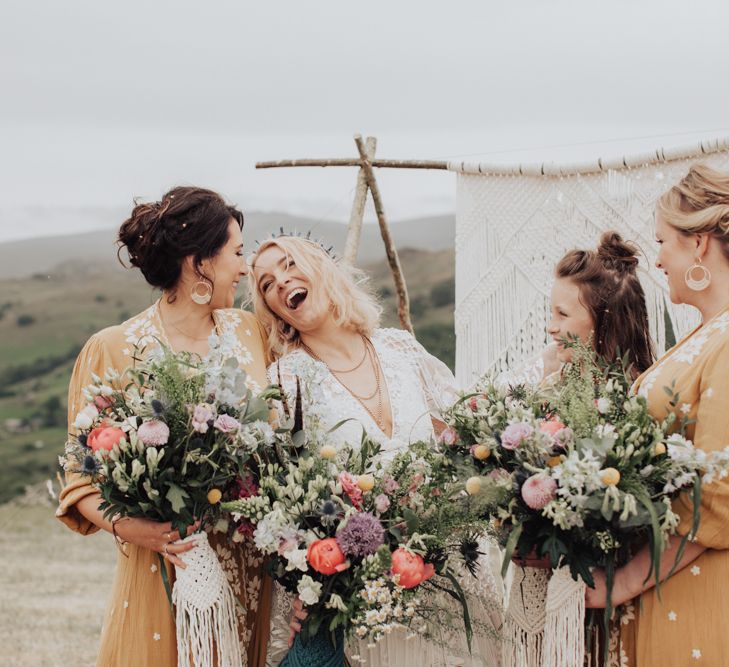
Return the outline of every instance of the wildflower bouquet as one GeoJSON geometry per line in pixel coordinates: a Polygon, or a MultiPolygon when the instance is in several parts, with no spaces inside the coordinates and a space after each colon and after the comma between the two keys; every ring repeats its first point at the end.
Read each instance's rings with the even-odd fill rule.
{"type": "MultiPolygon", "coordinates": [[[[251,472],[252,455],[272,445],[277,436],[267,422],[270,409],[266,398],[278,396],[272,387],[255,397],[247,386],[246,376],[234,354],[236,342],[234,334],[211,335],[209,354],[204,360],[190,353],[175,353],[161,345],[146,354],[135,354],[136,364],[122,374],[110,367],[103,378],[96,376],[84,392],[87,403],[75,419],[76,434],[69,438],[61,462],[64,470],[89,475],[101,493],[104,517],[113,521],[121,517],[142,517],[171,524],[183,536],[198,519],[204,527],[219,515],[221,497],[237,497],[251,472]]],[[[169,597],[177,606],[179,655],[189,657],[191,650],[196,664],[205,664],[214,649],[218,651],[218,664],[240,664],[233,595],[204,532],[185,538],[196,540],[196,548],[184,555],[188,569],[178,572],[174,591],[170,591],[166,568],[160,554],[160,568],[169,597]],[[196,574],[204,573],[200,580],[217,581],[220,589],[216,596],[209,592],[204,597],[215,601],[209,612],[227,617],[230,623],[208,625],[208,634],[196,644],[189,636],[205,629],[204,613],[186,604],[195,597],[196,574]],[[209,628],[228,627],[231,637],[213,636],[209,628]],[[223,660],[226,648],[230,654],[223,660]]]]}
{"type": "MultiPolygon", "coordinates": [[[[659,562],[669,536],[675,532],[680,520],[670,506],[679,491],[690,492],[695,510],[692,529],[676,556],[679,561],[687,538],[698,529],[701,483],[726,475],[729,468],[729,450],[710,454],[696,448],[682,435],[688,422],[672,411],[661,422],[650,415],[644,398],[631,394],[632,379],[626,358],[612,365],[597,359],[590,347],[573,342],[573,363],[566,367],[559,385],[554,386],[551,395],[538,396],[520,389],[497,387],[487,383],[486,396],[468,397],[445,414],[453,432],[448,436],[457,452],[469,451],[472,468],[488,474],[477,478],[481,487],[501,491],[487,514],[505,550],[504,573],[513,555],[547,557],[553,568],[567,567],[573,579],[594,587],[591,568],[603,568],[606,572],[608,599],[604,617],[606,625],[613,611],[610,598],[615,568],[626,561],[634,550],[647,543],[651,551],[651,570],[645,575],[660,580],[659,562]],[[488,447],[489,455],[479,455],[479,446],[488,447]]],[[[679,405],[679,397],[668,387],[671,408],[679,405]]]]}
{"type": "Polygon", "coordinates": [[[428,622],[436,609],[431,598],[435,589],[444,590],[459,602],[469,641],[471,629],[466,598],[454,573],[461,567],[475,569],[478,554],[476,518],[483,510],[454,481],[452,465],[429,443],[416,443],[395,458],[386,469],[379,461],[379,445],[364,435],[360,447],[336,450],[332,445],[311,442],[286,464],[270,463],[263,465],[258,495],[225,504],[237,520],[253,522],[256,547],[271,557],[271,574],[287,591],[300,597],[309,616],[287,660],[323,660],[322,653],[329,653],[333,664],[341,659],[344,633],[375,642],[394,628],[407,627],[413,632],[427,632],[428,622]]]}

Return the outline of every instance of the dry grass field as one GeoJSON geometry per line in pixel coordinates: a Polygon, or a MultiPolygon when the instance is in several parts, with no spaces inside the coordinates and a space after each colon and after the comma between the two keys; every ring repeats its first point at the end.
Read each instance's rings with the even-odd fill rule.
{"type": "Polygon", "coordinates": [[[55,504],[37,488],[25,496],[0,506],[0,650],[0,663],[5,667],[92,667],[95,663],[103,615],[111,585],[116,559],[116,551],[111,537],[105,533],[84,537],[70,531],[54,517],[55,504]]]}

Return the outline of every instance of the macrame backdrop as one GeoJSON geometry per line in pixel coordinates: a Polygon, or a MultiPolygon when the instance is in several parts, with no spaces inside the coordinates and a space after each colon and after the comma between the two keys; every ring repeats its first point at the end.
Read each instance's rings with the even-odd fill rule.
{"type": "Polygon", "coordinates": [[[729,169],[729,138],[678,149],[660,149],[650,154],[569,166],[541,165],[494,166],[481,163],[450,162],[449,169],[458,173],[456,229],[456,294],[455,327],[457,338],[456,375],[461,386],[468,386],[484,371],[514,369],[538,355],[548,341],[546,331],[549,315],[549,296],[555,263],[570,248],[595,248],[602,231],[614,229],[641,247],[641,280],[647,296],[652,333],[660,353],[666,348],[666,320],[670,322],[677,339],[698,322],[695,311],[684,306],[675,306],[668,301],[665,276],[653,266],[657,250],[652,226],[656,199],[681,178],[695,161],[704,161],[718,168],[729,169]]]}

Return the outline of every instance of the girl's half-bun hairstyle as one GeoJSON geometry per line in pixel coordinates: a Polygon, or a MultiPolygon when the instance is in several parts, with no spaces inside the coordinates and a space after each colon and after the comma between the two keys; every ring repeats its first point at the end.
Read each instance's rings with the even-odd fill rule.
{"type": "Polygon", "coordinates": [[[125,247],[131,264],[139,268],[150,286],[166,291],[173,291],[179,282],[185,258],[192,256],[193,264],[200,278],[212,284],[212,277],[206,276],[201,268],[203,260],[214,257],[225,245],[229,239],[229,226],[232,217],[242,230],[244,220],[242,212],[225,202],[219,194],[208,189],[193,187],[176,187],[165,194],[160,201],[148,203],[137,203],[128,218],[121,226],[118,233],[118,253],[125,247]]]}
{"type": "Polygon", "coordinates": [[[627,353],[633,365],[634,374],[639,374],[652,365],[655,357],[650,333],[645,295],[637,274],[639,259],[639,250],[636,245],[623,239],[620,234],[614,231],[603,232],[597,250],[571,250],[558,263],[555,271],[556,277],[569,279],[576,283],[580,290],[580,299],[591,315],[594,325],[594,345],[597,353],[610,362],[627,353]]]}

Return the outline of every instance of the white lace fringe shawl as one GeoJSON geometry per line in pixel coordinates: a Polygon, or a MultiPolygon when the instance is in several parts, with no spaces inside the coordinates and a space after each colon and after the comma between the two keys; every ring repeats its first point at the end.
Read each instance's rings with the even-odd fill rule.
{"type": "Polygon", "coordinates": [[[214,551],[210,546],[205,533],[197,533],[180,541],[197,540],[197,546],[181,556],[188,568],[176,570],[176,579],[172,594],[176,616],[178,667],[239,667],[243,664],[238,635],[235,597],[214,551]]]}

